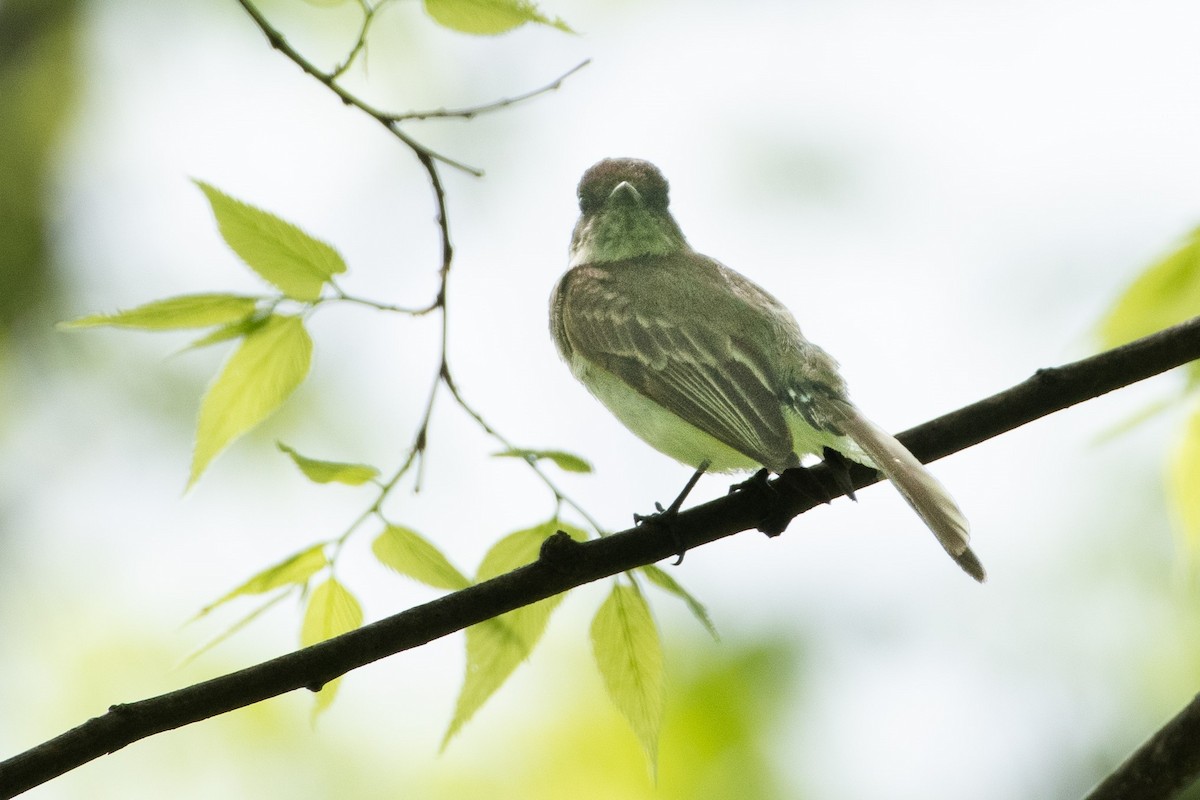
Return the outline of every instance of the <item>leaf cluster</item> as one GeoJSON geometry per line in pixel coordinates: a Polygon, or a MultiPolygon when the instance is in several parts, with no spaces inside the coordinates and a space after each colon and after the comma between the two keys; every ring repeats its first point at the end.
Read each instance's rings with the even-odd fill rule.
{"type": "MultiPolygon", "coordinates": [[[[304,320],[327,301],[347,300],[385,307],[346,296],[334,281],[347,267],[335,248],[281,218],[197,180],[214,213],[221,236],[242,261],[278,293],[260,296],[209,293],[178,296],[111,313],[90,315],[62,324],[67,330],[104,326],[155,331],[209,329],[188,349],[234,341],[235,347],[208,387],[200,405],[189,486],[195,483],[220,452],[275,412],[298,387],[309,371],[313,348],[304,320]],[[279,310],[285,303],[297,307],[291,314],[279,310]]],[[[384,516],[380,505],[412,461],[423,439],[395,475],[383,482],[379,468],[368,464],[313,458],[280,441],[276,447],[313,483],[376,487],[378,497],[366,512],[340,536],[305,547],[260,571],[201,610],[200,617],[240,598],[260,597],[264,600],[199,652],[207,651],[287,597],[298,595],[305,600],[299,642],[309,645],[362,626],[365,612],[352,590],[334,575],[338,555],[349,536],[370,518],[379,524],[370,549],[378,562],[392,571],[433,589],[456,591],[536,561],[543,541],[560,531],[581,542],[591,534],[555,516],[543,523],[505,535],[489,549],[472,578],[460,571],[429,538],[384,516]]],[[[664,704],[662,648],[650,610],[633,573],[617,583],[594,617],[591,634],[595,659],[614,702],[641,741],[653,766],[664,704]]],[[[452,719],[443,738],[443,748],[534,651],[562,594],[472,626],[466,632],[466,675],[452,719]]],[[[542,473],[539,464],[547,461],[565,472],[588,473],[593,469],[585,459],[562,450],[508,446],[493,455],[525,462],[552,487],[558,507],[567,499],[542,473]]],[[[639,571],[650,583],[681,599],[714,637],[716,631],[703,605],[664,571],[649,565],[639,571]]],[[[316,696],[314,715],[331,706],[341,678],[322,686],[316,696]]],[[[494,437],[507,442],[472,412],[494,437]]]]}

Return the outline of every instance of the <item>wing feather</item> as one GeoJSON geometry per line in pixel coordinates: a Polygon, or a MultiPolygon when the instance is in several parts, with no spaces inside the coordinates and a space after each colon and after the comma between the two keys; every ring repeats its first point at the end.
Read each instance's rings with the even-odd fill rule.
{"type": "Polygon", "coordinates": [[[640,393],[721,442],[768,467],[781,469],[792,461],[792,443],[773,373],[763,354],[741,344],[721,325],[711,324],[719,309],[697,307],[682,321],[665,318],[654,301],[641,302],[655,291],[614,291],[607,283],[613,278],[613,265],[577,267],[567,275],[555,294],[578,293],[557,303],[556,324],[570,346],[570,357],[580,357],[612,373],[640,393]]]}

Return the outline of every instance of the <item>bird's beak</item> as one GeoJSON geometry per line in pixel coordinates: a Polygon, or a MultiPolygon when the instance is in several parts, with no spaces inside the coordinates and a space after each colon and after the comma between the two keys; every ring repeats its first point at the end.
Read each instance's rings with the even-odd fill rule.
{"type": "Polygon", "coordinates": [[[609,203],[613,205],[623,206],[642,205],[642,200],[640,194],[634,186],[627,181],[622,181],[611,192],[609,198],[609,203]]]}

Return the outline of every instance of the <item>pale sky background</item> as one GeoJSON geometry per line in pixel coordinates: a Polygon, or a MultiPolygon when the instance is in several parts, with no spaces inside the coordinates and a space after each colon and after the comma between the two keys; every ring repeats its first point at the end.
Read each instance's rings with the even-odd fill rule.
{"type": "MultiPolygon", "coordinates": [[[[654,160],[671,180],[674,213],[693,245],[756,280],[793,309],[806,333],[840,360],[857,403],[886,428],[903,429],[1092,351],[1091,326],[1123,286],[1200,220],[1200,7],[1193,2],[618,2],[543,2],[582,34],[528,27],[497,38],[469,38],[435,27],[414,2],[384,10],[357,86],[378,106],[400,109],[477,104],[527,91],[592,58],[559,92],[473,121],[432,122],[407,129],[435,149],[487,170],[482,180],[444,168],[456,255],[451,285],[451,365],[464,395],[506,436],[526,446],[563,448],[591,458],[597,473],[560,482],[611,529],[675,496],[689,472],[631,436],[568,375],[546,333],[546,297],[565,265],[579,174],[601,156],[630,155],[654,160]]],[[[990,581],[981,588],[960,573],[889,486],[802,516],[776,541],[750,532],[693,552],[673,574],[706,603],[728,643],[783,636],[807,661],[803,704],[785,697],[778,765],[817,798],[1075,797],[1194,694],[1187,603],[1161,489],[1161,467],[1181,417],[1170,415],[1104,445],[1098,436],[1177,386],[1168,376],[1042,421],[938,463],[934,469],[967,511],[990,581]]],[[[276,437],[313,456],[395,465],[411,438],[432,374],[437,325],[340,306],[316,314],[314,371],[285,413],[220,458],[194,490],[183,497],[197,397],[224,355],[217,349],[173,356],[188,338],[123,332],[46,333],[44,353],[13,366],[2,399],[17,422],[0,431],[11,569],[0,597],[2,659],[0,748],[9,755],[101,712],[107,703],[147,696],[291,649],[300,616],[286,604],[207,659],[175,673],[169,667],[237,616],[181,628],[197,609],[272,561],[341,530],[369,501],[364,491],[310,487],[271,446],[276,437]],[[150,671],[123,666],[113,634],[159,642],[164,658],[150,671]],[[96,692],[74,702],[62,692],[110,645],[116,654],[91,678],[96,692]]],[[[411,306],[429,302],[438,264],[431,192],[410,152],[272,51],[234,3],[92,2],[87,20],[84,94],[54,189],[59,255],[70,271],[66,318],[198,290],[262,291],[221,242],[193,176],[295,222],[339,248],[351,267],[341,283],[351,293],[411,306]]],[[[313,736],[342,734],[450,771],[498,755],[512,725],[538,729],[538,708],[571,702],[575,673],[587,673],[587,623],[607,585],[580,589],[559,609],[541,651],[435,763],[463,671],[459,636],[353,673],[313,736]]],[[[498,536],[545,520],[553,501],[519,463],[488,458],[498,448],[443,396],[435,418],[423,492],[395,496],[389,513],[435,540],[468,572],[498,536]]],[[[207,736],[205,725],[130,748],[28,797],[154,797],[162,784],[131,782],[153,756],[207,736]]],[[[353,543],[339,571],[375,619],[434,596],[371,565],[367,533],[353,543]]],[[[332,64],[347,46],[351,12],[263,4],[314,61],[332,64]]],[[[715,648],[672,599],[653,598],[667,647],[715,648]]],[[[212,796],[219,786],[184,783],[177,797],[212,796]]],[[[723,494],[727,480],[708,477],[695,499],[723,494]]]]}

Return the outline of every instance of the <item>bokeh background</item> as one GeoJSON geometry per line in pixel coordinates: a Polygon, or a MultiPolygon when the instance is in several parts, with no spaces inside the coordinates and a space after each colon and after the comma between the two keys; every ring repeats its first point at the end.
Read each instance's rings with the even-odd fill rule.
{"type": "MultiPolygon", "coordinates": [[[[347,82],[379,106],[397,110],[478,104],[527,91],[592,58],[560,91],[491,115],[410,126],[424,143],[487,171],[483,179],[444,169],[456,255],[451,287],[450,360],[463,393],[503,434],[524,445],[581,452],[597,471],[560,482],[610,529],[674,496],[689,473],[626,433],[566,372],[546,335],[546,297],[565,264],[578,175],[599,157],[630,154],[658,162],[672,182],[674,212],[695,246],[760,281],[794,310],[807,334],[840,358],[858,404],[887,428],[902,429],[1096,349],[1093,326],[1123,287],[1200,220],[1200,7],[1193,2],[992,2],[841,0],[747,3],[546,1],[579,35],[531,25],[501,37],[469,37],[437,27],[416,2],[394,2],[378,16],[365,63],[347,82]]],[[[0,755],[12,755],[106,709],[271,657],[296,646],[300,608],[287,602],[200,660],[181,662],[250,606],[187,623],[198,609],[271,562],[342,529],[371,501],[366,490],[312,487],[272,445],[280,438],[309,455],[395,467],[412,436],[436,362],[437,323],[339,306],[315,315],[312,376],[278,416],[221,457],[193,490],[184,495],[197,399],[223,357],[219,348],[180,354],[188,337],[113,331],[58,333],[55,321],[192,291],[263,291],[222,243],[193,176],[302,225],[347,256],[346,289],[385,302],[422,306],[435,290],[438,240],[430,189],[411,153],[272,50],[234,1],[0,0],[0,755]]],[[[1115,438],[1104,434],[1179,387],[1180,376],[1164,376],[1041,421],[938,463],[935,470],[968,512],[990,581],[977,587],[953,566],[895,494],[884,485],[804,515],[777,541],[747,533],[693,552],[671,573],[705,602],[724,638],[714,644],[673,597],[652,598],[668,655],[669,703],[657,786],[591,666],[586,626],[607,587],[576,590],[555,614],[543,645],[441,756],[437,751],[463,674],[461,635],[352,673],[331,710],[310,724],[311,698],[298,693],[140,743],[30,792],[29,798],[388,797],[970,798],[1079,797],[1196,692],[1200,663],[1196,584],[1172,535],[1162,471],[1184,416],[1177,408],[1115,438]]],[[[443,396],[436,413],[422,492],[397,495],[388,513],[437,542],[468,573],[499,535],[546,520],[554,505],[544,489],[443,396]]],[[[354,40],[356,9],[271,0],[261,7],[314,62],[332,66],[354,40]]],[[[372,562],[367,530],[351,543],[337,570],[374,619],[434,596],[372,562]]],[[[720,477],[701,482],[698,500],[726,491],[720,477]]]]}

